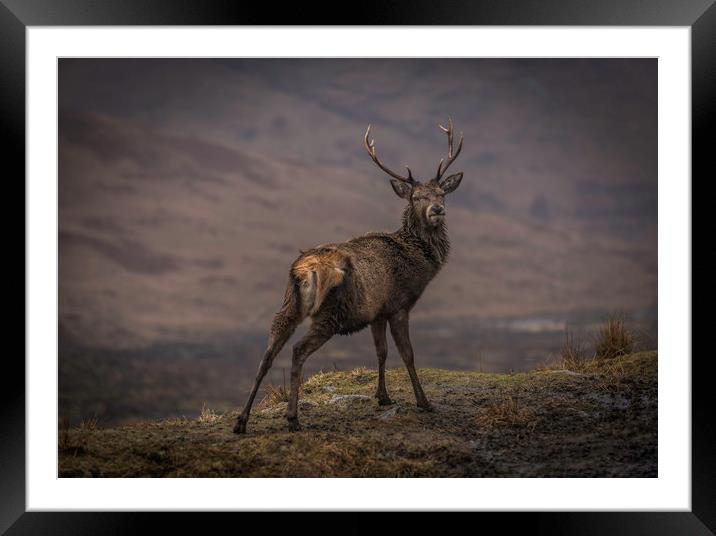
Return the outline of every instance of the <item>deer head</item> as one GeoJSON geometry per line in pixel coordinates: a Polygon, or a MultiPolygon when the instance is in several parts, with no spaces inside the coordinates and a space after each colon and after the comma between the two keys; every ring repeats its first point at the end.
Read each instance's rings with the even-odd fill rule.
{"type": "Polygon", "coordinates": [[[446,215],[445,196],[457,189],[463,177],[463,171],[443,178],[447,170],[460,153],[463,145],[463,137],[462,133],[456,150],[453,150],[453,122],[449,118],[448,127],[438,125],[448,137],[448,153],[447,160],[441,158],[435,177],[424,183],[420,182],[413,178],[410,168],[406,166],[407,176],[398,174],[382,164],[376,154],[375,141],[370,138],[371,125],[369,125],[364,138],[364,145],[371,158],[379,168],[392,177],[390,181],[393,189],[398,196],[409,201],[411,207],[425,225],[435,227],[439,226],[443,221],[446,215]]]}

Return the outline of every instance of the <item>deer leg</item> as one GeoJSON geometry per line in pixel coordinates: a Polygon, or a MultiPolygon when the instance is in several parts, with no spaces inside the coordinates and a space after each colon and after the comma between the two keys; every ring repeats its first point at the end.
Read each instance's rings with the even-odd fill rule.
{"type": "Polygon", "coordinates": [[[410,377],[418,407],[427,410],[433,410],[424,393],[418,378],[414,365],[414,356],[412,347],[409,337],[409,319],[407,311],[400,311],[390,318],[390,323],[391,333],[410,377]]]}
{"type": "Polygon", "coordinates": [[[318,349],[333,336],[333,331],[321,325],[314,323],[306,334],[294,345],[293,350],[292,365],[290,383],[290,391],[287,412],[287,416],[289,431],[294,432],[301,429],[298,417],[298,393],[301,381],[302,369],[304,363],[310,355],[318,349]]]}
{"type": "Polygon", "coordinates": [[[263,379],[270,368],[274,359],[286,342],[294,332],[296,327],[296,322],[281,312],[276,317],[272,325],[268,346],[264,354],[257,373],[252,389],[241,413],[238,417],[233,431],[238,434],[242,434],[246,432],[246,426],[253,402],[263,379]]]}
{"type": "Polygon", "coordinates": [[[386,323],[386,319],[379,319],[370,324],[378,358],[378,384],[375,396],[378,400],[379,405],[390,405],[392,402],[388,394],[385,383],[385,364],[387,356],[386,323]]]}

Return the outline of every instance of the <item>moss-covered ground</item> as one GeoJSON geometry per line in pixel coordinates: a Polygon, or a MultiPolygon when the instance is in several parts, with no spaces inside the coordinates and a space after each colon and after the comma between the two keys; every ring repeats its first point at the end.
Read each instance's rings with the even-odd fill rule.
{"type": "Polygon", "coordinates": [[[105,430],[89,423],[59,431],[59,477],[657,477],[657,352],[644,352],[586,364],[576,371],[552,368],[520,374],[495,374],[419,368],[422,385],[435,410],[427,413],[415,407],[411,385],[405,369],[387,370],[387,386],[394,405],[381,407],[373,397],[377,380],[377,371],[368,369],[316,374],[303,383],[300,410],[302,432],[288,433],[284,405],[276,391],[253,409],[246,436],[231,433],[237,413],[218,414],[206,409],[199,418],[144,422],[105,430]]]}

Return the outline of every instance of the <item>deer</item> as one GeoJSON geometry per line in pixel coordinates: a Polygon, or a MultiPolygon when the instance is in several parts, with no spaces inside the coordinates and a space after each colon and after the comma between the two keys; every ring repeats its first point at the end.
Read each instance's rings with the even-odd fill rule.
{"type": "Polygon", "coordinates": [[[387,356],[386,331],[388,324],[396,346],[409,375],[418,409],[433,411],[420,383],[414,364],[414,354],[409,335],[409,314],[430,281],[436,276],[448,259],[450,244],[447,231],[445,196],[458,188],[463,177],[463,171],[445,177],[446,172],[460,154],[463,146],[462,132],[457,148],[453,149],[453,123],[449,117],[448,126],[437,125],[447,135],[448,147],[447,159],[441,159],[434,178],[421,182],[413,178],[410,168],[406,166],[407,174],[397,174],[379,160],[369,124],[363,140],[365,148],[373,162],[390,177],[391,186],[397,196],[408,202],[403,211],[401,228],[394,232],[371,232],[340,243],[324,244],[302,252],[291,266],[282,306],[272,321],[267,345],[250,393],[233,429],[236,434],[244,434],[256,394],[274,359],[295,330],[308,317],[312,322],[304,336],[293,345],[289,395],[286,415],[289,432],[301,431],[298,415],[298,397],[304,362],[336,334],[349,335],[370,326],[378,360],[377,403],[382,406],[393,404],[385,384],[385,367],[387,356]]]}

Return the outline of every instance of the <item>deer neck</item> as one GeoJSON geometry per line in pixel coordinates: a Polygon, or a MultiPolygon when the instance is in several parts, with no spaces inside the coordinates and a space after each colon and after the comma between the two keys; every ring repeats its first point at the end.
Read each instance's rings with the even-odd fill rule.
{"type": "Polygon", "coordinates": [[[435,263],[438,270],[446,261],[449,253],[450,245],[446,226],[445,222],[441,222],[436,226],[426,226],[413,209],[412,205],[409,204],[404,211],[402,219],[402,226],[398,233],[408,240],[417,243],[429,259],[435,263]]]}

